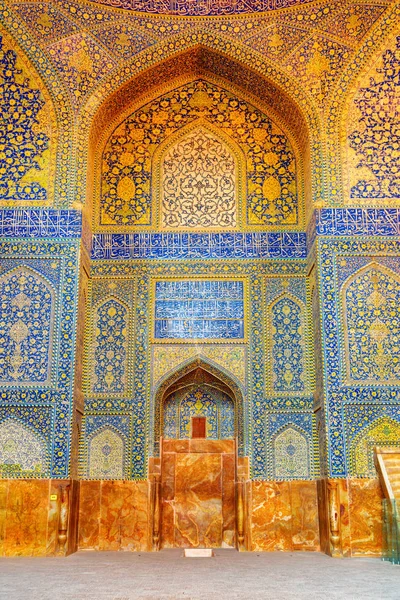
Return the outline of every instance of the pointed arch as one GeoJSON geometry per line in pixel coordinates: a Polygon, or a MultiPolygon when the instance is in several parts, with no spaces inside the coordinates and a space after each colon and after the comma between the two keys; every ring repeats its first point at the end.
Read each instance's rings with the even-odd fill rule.
{"type": "MultiPolygon", "coordinates": [[[[91,204],[98,194],[94,185],[93,177],[98,159],[96,150],[101,146],[104,133],[119,114],[119,121],[128,107],[131,112],[182,82],[203,78],[226,87],[246,99],[270,117],[287,135],[297,152],[298,172],[305,174],[307,202],[311,207],[311,182],[318,170],[310,172],[310,159],[315,165],[320,164],[320,155],[318,111],[311,110],[312,98],[301,98],[303,90],[283,72],[277,72],[276,66],[269,65],[268,59],[260,56],[251,49],[246,49],[246,56],[231,44],[229,55],[224,50],[225,44],[211,33],[199,33],[186,40],[176,37],[172,45],[177,44],[174,51],[169,43],[165,48],[153,47],[143,52],[140,57],[132,59],[132,64],[122,68],[120,73],[115,73],[109,83],[110,95],[105,99],[99,89],[93,94],[88,105],[82,111],[79,129],[82,141],[79,145],[79,162],[84,165],[87,160],[86,153],[88,148],[88,158],[87,185],[84,181],[86,175],[81,169],[78,188],[88,190],[85,209],[92,220],[91,204]],[[154,81],[163,82],[157,89],[154,85],[154,81]],[[246,90],[242,89],[245,80],[246,90]]],[[[319,185],[314,181],[315,191],[318,195],[319,185]]],[[[301,196],[303,186],[300,182],[299,188],[301,196]]]]}
{"type": "Polygon", "coordinates": [[[161,433],[163,402],[167,392],[171,387],[181,379],[196,371],[197,369],[201,369],[212,376],[228,389],[235,402],[236,428],[236,435],[238,439],[238,449],[241,456],[246,455],[248,439],[248,420],[244,405],[244,392],[242,386],[229,374],[220,366],[215,366],[208,358],[198,356],[187,361],[162,378],[152,393],[152,404],[150,416],[149,441],[149,456],[158,455],[159,449],[159,441],[161,433]]]}
{"type": "MultiPolygon", "coordinates": [[[[228,157],[232,154],[226,146],[231,147],[233,138],[243,151],[236,154],[242,173],[247,173],[247,194],[242,194],[244,207],[241,225],[243,229],[289,227],[296,229],[304,227],[301,155],[289,136],[271,117],[246,100],[246,93],[232,91],[232,85],[212,82],[200,75],[183,83],[185,79],[175,80],[175,86],[169,91],[163,89],[162,93],[135,109],[130,105],[122,115],[118,113],[102,132],[102,141],[97,144],[94,174],[94,228],[100,231],[111,227],[116,231],[153,230],[157,222],[154,182],[157,190],[168,189],[168,181],[159,182],[160,169],[152,173],[155,153],[158,147],[174,134],[179,136],[184,127],[191,127],[194,119],[215,125],[212,133],[206,132],[206,136],[223,136],[222,150],[228,157]],[[265,161],[259,161],[263,150],[265,161]]],[[[187,164],[186,186],[176,195],[178,181],[174,181],[172,195],[184,200],[189,188],[199,175],[193,172],[197,152],[187,164]]],[[[219,182],[223,184],[217,194],[216,206],[208,208],[217,218],[224,205],[221,192],[225,190],[225,179],[218,174],[219,182]]],[[[212,203],[212,186],[208,173],[206,194],[200,205],[212,203]]],[[[224,228],[227,214],[224,210],[218,229],[224,228]]],[[[178,164],[181,169],[187,159],[185,150],[178,164]]],[[[211,152],[204,152],[203,165],[210,160],[211,152]]],[[[197,195],[203,193],[203,185],[196,184],[197,195]]],[[[197,198],[191,213],[199,212],[197,198]]],[[[185,208],[179,207],[173,211],[185,215],[185,208]]],[[[184,229],[193,230],[191,219],[184,229]]],[[[199,223],[207,232],[208,223],[199,223]]],[[[232,189],[238,183],[233,175],[232,189]]],[[[237,223],[227,221],[230,228],[237,223]]],[[[193,140],[198,147],[199,140],[193,140]]]]}
{"type": "Polygon", "coordinates": [[[3,300],[0,309],[0,334],[4,341],[5,353],[5,359],[0,366],[0,380],[3,385],[50,385],[52,370],[52,355],[54,331],[54,319],[56,300],[56,293],[54,287],[41,273],[30,267],[20,265],[8,271],[0,276],[0,294],[3,300]]]}
{"type": "Polygon", "coordinates": [[[400,276],[389,268],[375,261],[372,261],[354,273],[343,283],[340,293],[342,332],[342,376],[346,383],[368,384],[372,383],[389,384],[398,383],[400,376],[398,342],[400,334],[400,311],[399,307],[400,287],[400,276]]]}
{"type": "Polygon", "coordinates": [[[274,467],[274,476],[278,479],[309,479],[312,475],[312,470],[310,464],[310,453],[309,440],[305,431],[294,423],[287,423],[285,426],[279,429],[271,440],[274,459],[273,463],[274,467]]]}
{"type": "Polygon", "coordinates": [[[244,219],[246,192],[246,157],[239,144],[222,129],[216,126],[205,118],[197,118],[164,139],[157,148],[152,159],[152,187],[157,208],[156,224],[162,230],[180,231],[193,230],[193,226],[210,229],[236,229],[244,219]],[[190,153],[190,146],[196,145],[197,160],[204,166],[207,159],[213,166],[194,184],[198,190],[206,189],[208,206],[204,204],[204,199],[194,194],[192,202],[186,202],[185,206],[177,207],[173,199],[181,193],[186,197],[185,188],[189,184],[192,191],[193,180],[198,174],[192,163],[196,157],[190,153]],[[170,212],[181,215],[181,222],[171,224],[170,212]],[[210,193],[215,195],[217,201],[216,205],[209,205],[210,193]],[[196,216],[195,204],[201,204],[202,212],[196,216]],[[206,179],[211,178],[213,186],[211,190],[206,179]],[[196,218],[196,223],[191,223],[189,215],[196,218]],[[224,206],[224,211],[220,216],[221,202],[224,206]],[[172,181],[172,186],[168,190],[168,181],[172,181]],[[189,214],[186,221],[182,221],[185,214],[189,214]],[[174,208],[169,210],[168,206],[172,203],[174,208]],[[219,216],[219,221],[215,220],[219,216]]]}
{"type": "Polygon", "coordinates": [[[400,446],[400,423],[392,418],[386,416],[382,416],[374,420],[365,427],[355,437],[350,444],[349,452],[350,456],[350,465],[351,475],[357,477],[376,477],[376,470],[374,464],[374,450],[375,446],[400,446]]]}
{"type": "Polygon", "coordinates": [[[111,425],[104,425],[91,433],[87,441],[87,454],[86,477],[89,479],[124,479],[126,476],[126,451],[127,441],[125,437],[121,432],[111,425]]]}
{"type": "Polygon", "coordinates": [[[16,419],[9,417],[0,423],[0,474],[4,477],[44,477],[48,474],[49,458],[48,447],[42,436],[25,424],[16,419]]]}

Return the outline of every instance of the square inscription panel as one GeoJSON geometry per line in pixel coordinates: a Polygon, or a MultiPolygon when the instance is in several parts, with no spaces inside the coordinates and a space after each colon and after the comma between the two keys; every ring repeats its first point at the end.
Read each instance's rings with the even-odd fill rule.
{"type": "Polygon", "coordinates": [[[243,341],[245,337],[245,325],[246,283],[244,279],[233,278],[225,279],[216,279],[192,278],[190,279],[159,279],[154,281],[153,296],[153,314],[154,320],[153,341],[162,342],[181,341],[186,343],[200,340],[217,342],[228,341],[243,341]]]}

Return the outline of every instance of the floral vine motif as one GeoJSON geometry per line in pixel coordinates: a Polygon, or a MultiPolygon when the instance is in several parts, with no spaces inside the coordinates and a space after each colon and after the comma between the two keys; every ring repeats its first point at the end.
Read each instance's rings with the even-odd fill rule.
{"type": "Polygon", "coordinates": [[[378,81],[371,77],[369,88],[363,88],[360,92],[360,97],[354,101],[362,115],[359,120],[359,128],[349,136],[350,147],[355,150],[360,158],[357,168],[365,167],[370,170],[373,176],[370,180],[362,180],[351,188],[351,197],[374,198],[398,198],[400,194],[400,168],[398,150],[400,142],[400,106],[398,93],[400,82],[400,37],[398,36],[396,49],[386,51],[383,57],[383,68],[377,70],[381,77],[378,81]]]}
{"type": "Polygon", "coordinates": [[[161,188],[162,200],[161,204],[163,228],[176,229],[181,227],[196,228],[209,228],[214,226],[236,228],[236,204],[235,183],[236,167],[234,157],[228,148],[214,135],[203,127],[199,127],[187,134],[170,148],[164,156],[162,163],[162,175],[161,188]]]}
{"type": "Polygon", "coordinates": [[[105,147],[102,160],[100,225],[129,226],[154,226],[154,216],[151,209],[151,173],[154,168],[152,161],[154,153],[161,143],[175,132],[199,119],[209,123],[234,140],[246,156],[247,170],[247,207],[245,212],[248,226],[295,225],[298,221],[298,214],[294,155],[287,138],[268,117],[247,103],[215,85],[201,80],[181,87],[151,102],[131,115],[114,130],[105,147]]]}
{"type": "Polygon", "coordinates": [[[400,315],[399,302],[400,284],[395,278],[377,268],[369,268],[346,285],[344,290],[346,349],[346,359],[347,375],[350,380],[360,382],[374,381],[387,382],[399,379],[400,375],[400,367],[398,346],[400,339],[400,315]]]}
{"type": "Polygon", "coordinates": [[[24,177],[32,169],[41,170],[38,160],[49,146],[49,138],[45,133],[36,131],[38,123],[37,115],[44,105],[40,90],[31,89],[28,79],[21,79],[22,71],[16,68],[17,54],[11,50],[4,51],[1,35],[0,38],[0,181],[0,200],[47,200],[47,191],[36,181],[24,181],[24,177]]]}
{"type": "Polygon", "coordinates": [[[27,427],[21,423],[13,419],[8,419],[0,424],[0,473],[3,477],[19,475],[28,477],[32,476],[39,477],[44,475],[48,458],[48,453],[46,445],[40,435],[36,435],[27,427]]]}
{"type": "Polygon", "coordinates": [[[43,279],[32,272],[21,268],[6,274],[0,279],[0,293],[2,302],[0,312],[0,336],[4,341],[4,346],[8,351],[0,360],[0,380],[7,383],[18,382],[44,382],[48,381],[49,365],[49,356],[51,344],[51,323],[53,307],[53,295],[51,289],[43,279]]]}
{"type": "Polygon", "coordinates": [[[274,448],[275,468],[275,477],[280,478],[308,478],[310,475],[310,461],[308,443],[306,436],[293,427],[289,426],[276,436],[273,444],[274,448]]]}
{"type": "Polygon", "coordinates": [[[124,476],[124,461],[125,445],[122,436],[111,428],[105,428],[92,436],[88,445],[88,477],[98,479],[122,479],[124,476]]]}
{"type": "Polygon", "coordinates": [[[127,334],[128,323],[127,314],[127,309],[116,299],[112,298],[101,305],[97,310],[95,322],[94,372],[93,374],[92,391],[96,393],[109,392],[119,393],[124,392],[126,384],[127,334]]]}
{"type": "Polygon", "coordinates": [[[304,391],[304,338],[302,309],[295,301],[288,297],[284,297],[276,302],[272,308],[272,355],[273,387],[275,391],[283,392],[288,391],[304,391]]]}

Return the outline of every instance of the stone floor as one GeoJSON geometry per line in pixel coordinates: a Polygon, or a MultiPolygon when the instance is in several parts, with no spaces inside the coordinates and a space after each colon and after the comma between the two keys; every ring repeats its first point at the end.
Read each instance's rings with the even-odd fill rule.
{"type": "Polygon", "coordinates": [[[338,560],[316,553],[241,553],[231,550],[217,550],[213,558],[184,558],[181,550],[165,550],[158,553],[106,553],[83,552],[64,558],[10,558],[0,559],[0,600],[174,600],[293,600],[400,600],[400,568],[376,559],[363,558],[338,560]]]}

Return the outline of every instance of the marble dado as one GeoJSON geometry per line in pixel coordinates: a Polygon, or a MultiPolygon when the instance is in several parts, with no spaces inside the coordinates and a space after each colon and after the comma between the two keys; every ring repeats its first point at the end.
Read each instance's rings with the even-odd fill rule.
{"type": "Polygon", "coordinates": [[[382,556],[382,505],[383,493],[379,481],[375,479],[328,480],[318,481],[318,495],[321,550],[333,556],[355,557],[360,556],[382,556]]]}
{"type": "MultiPolygon", "coordinates": [[[[76,549],[143,551],[152,549],[149,481],[0,480],[0,556],[50,556],[73,553],[76,549]],[[69,485],[67,533],[65,548],[60,547],[61,512],[60,507],[62,492],[69,485]]],[[[338,556],[380,556],[382,551],[382,514],[381,503],[383,496],[378,479],[373,479],[333,480],[336,485],[339,541],[336,553],[332,544],[332,526],[329,513],[328,484],[327,480],[281,482],[247,480],[245,487],[245,548],[254,551],[321,551],[338,556]]],[[[210,541],[214,539],[229,546],[234,544],[234,519],[233,454],[226,452],[219,456],[218,468],[215,452],[187,452],[191,440],[181,440],[177,445],[173,460],[165,461],[163,479],[162,546],[187,545],[191,532],[189,504],[192,492],[198,495],[204,503],[197,516],[208,528],[210,541]],[[186,493],[185,482],[196,477],[202,459],[214,467],[201,494],[198,488],[186,493]],[[173,505],[168,501],[175,497],[175,481],[179,482],[177,511],[180,533],[175,531],[173,505]]],[[[199,473],[204,473],[202,465],[199,473]]],[[[209,544],[205,538],[202,543],[209,544]]]]}
{"type": "Polygon", "coordinates": [[[110,551],[122,550],[129,551],[146,551],[151,549],[150,544],[149,485],[147,481],[111,481],[82,481],[80,492],[78,549],[110,551]]]}
{"type": "Polygon", "coordinates": [[[251,487],[251,498],[247,500],[250,513],[250,521],[251,551],[284,551],[305,550],[316,551],[320,550],[319,539],[317,493],[316,481],[293,481],[289,482],[253,481],[251,487]]]}
{"type": "Polygon", "coordinates": [[[68,480],[0,480],[0,556],[38,556],[65,555],[76,551],[79,482],[68,480]],[[66,530],[62,531],[65,525],[66,530]]]}
{"type": "Polygon", "coordinates": [[[162,513],[161,544],[163,548],[180,547],[235,547],[235,446],[233,440],[219,440],[189,439],[187,440],[164,440],[162,448],[162,513]]]}

